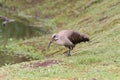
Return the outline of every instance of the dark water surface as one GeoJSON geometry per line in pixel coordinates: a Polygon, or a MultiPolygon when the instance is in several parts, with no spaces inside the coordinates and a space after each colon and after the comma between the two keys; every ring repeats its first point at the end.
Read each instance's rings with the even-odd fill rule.
{"type": "MultiPolygon", "coordinates": [[[[24,39],[22,40],[30,38],[37,36],[40,36],[47,33],[46,32],[44,29],[43,29],[39,27],[29,26],[20,22],[17,22],[17,21],[6,24],[6,26],[2,26],[2,21],[0,21],[0,46],[5,45],[7,44],[9,39],[17,39],[15,40],[24,39]]],[[[21,63],[19,62],[29,61],[29,59],[25,57],[21,56],[17,56],[9,55],[10,54],[0,52],[0,66],[2,66],[6,64],[21,63]]]]}
{"type": "Polygon", "coordinates": [[[29,38],[37,36],[40,36],[47,33],[46,32],[43,28],[33,26],[29,26],[20,22],[14,21],[16,22],[7,23],[6,26],[2,26],[2,21],[0,21],[0,36],[4,38],[2,39],[8,38],[6,39],[11,38],[22,39],[29,38]]]}
{"type": "Polygon", "coordinates": [[[8,64],[13,64],[27,61],[30,61],[30,58],[27,58],[23,56],[14,56],[3,53],[0,53],[0,67],[5,65],[8,64]]]}

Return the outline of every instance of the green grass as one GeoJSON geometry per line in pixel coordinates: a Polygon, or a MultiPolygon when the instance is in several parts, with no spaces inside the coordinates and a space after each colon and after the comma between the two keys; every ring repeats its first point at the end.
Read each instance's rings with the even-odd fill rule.
{"type": "MultiPolygon", "coordinates": [[[[91,41],[88,43],[81,43],[77,45],[71,53],[73,55],[70,57],[66,57],[62,54],[65,50],[65,48],[57,45],[53,44],[50,49],[46,49],[49,42],[49,40],[52,34],[50,34],[43,36],[34,38],[27,40],[21,41],[15,44],[9,45],[8,44],[8,49],[10,48],[14,51],[18,51],[19,54],[28,54],[35,58],[36,58],[40,59],[36,61],[36,60],[28,62],[24,62],[19,64],[9,65],[4,66],[0,68],[0,79],[11,80],[119,80],[120,78],[120,40],[120,19],[119,0],[93,0],[96,1],[84,9],[81,8],[85,6],[89,3],[89,0],[82,1],[78,0],[72,2],[68,0],[64,1],[65,0],[57,0],[53,2],[49,1],[51,0],[46,0],[41,3],[33,4],[34,8],[33,6],[32,8],[30,4],[26,5],[27,6],[25,10],[20,11],[20,14],[26,15],[27,14],[34,16],[36,12],[41,13],[41,17],[37,20],[39,25],[40,24],[42,20],[44,22],[44,18],[48,16],[48,22],[46,22],[41,25],[48,24],[51,28],[55,28],[55,30],[51,32],[53,33],[59,31],[63,29],[72,29],[85,33],[89,35],[91,41]],[[47,60],[55,60],[62,61],[58,64],[54,64],[46,67],[41,67],[31,68],[29,65],[32,63],[39,62],[43,62],[47,60]],[[23,66],[28,65],[25,67],[23,66]],[[53,25],[54,27],[51,26],[53,25]]],[[[21,9],[21,5],[26,4],[26,2],[22,1],[24,2],[17,5],[19,5],[18,9],[21,9]]],[[[15,6],[14,1],[13,2],[13,6],[15,6]]],[[[11,5],[7,5],[5,6],[9,6],[11,5]]]]}

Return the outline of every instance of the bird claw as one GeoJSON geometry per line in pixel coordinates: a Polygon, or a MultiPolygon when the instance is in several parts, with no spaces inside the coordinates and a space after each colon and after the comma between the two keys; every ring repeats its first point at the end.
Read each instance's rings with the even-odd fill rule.
{"type": "Polygon", "coordinates": [[[67,51],[63,53],[65,56],[71,56],[70,52],[68,51],[67,51]]]}
{"type": "Polygon", "coordinates": [[[66,56],[71,56],[71,54],[66,54],[66,56]]]}

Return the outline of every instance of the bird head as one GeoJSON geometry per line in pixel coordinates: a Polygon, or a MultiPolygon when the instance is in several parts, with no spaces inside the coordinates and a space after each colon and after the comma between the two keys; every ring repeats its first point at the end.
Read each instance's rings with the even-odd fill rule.
{"type": "Polygon", "coordinates": [[[57,41],[58,39],[58,35],[57,34],[53,34],[52,37],[51,41],[52,40],[53,41],[57,41]]]}
{"type": "Polygon", "coordinates": [[[50,46],[53,42],[53,41],[57,41],[58,39],[58,35],[57,34],[53,34],[51,40],[48,45],[48,49],[50,46]]]}

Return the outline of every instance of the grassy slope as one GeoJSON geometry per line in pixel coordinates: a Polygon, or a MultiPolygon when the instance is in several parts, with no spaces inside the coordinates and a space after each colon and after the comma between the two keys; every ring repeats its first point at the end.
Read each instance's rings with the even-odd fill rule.
{"type": "MultiPolygon", "coordinates": [[[[28,45],[40,50],[36,53],[40,53],[41,56],[42,54],[42,61],[54,59],[54,60],[58,60],[63,61],[59,64],[51,65],[51,66],[43,68],[43,67],[32,68],[28,67],[22,68],[20,67],[22,66],[30,63],[14,64],[16,65],[2,67],[0,71],[0,78],[4,79],[13,80],[59,80],[63,79],[70,80],[78,80],[76,79],[83,80],[119,80],[120,78],[120,44],[119,40],[120,38],[120,9],[119,11],[120,4],[119,0],[92,0],[96,2],[91,3],[89,0],[79,1],[74,1],[72,2],[68,0],[65,1],[63,0],[51,2],[52,1],[48,0],[42,2],[42,4],[32,5],[35,7],[31,7],[29,4],[27,8],[20,12],[20,14],[27,15],[25,14],[35,15],[35,12],[37,12],[43,16],[40,16],[41,19],[48,18],[49,18],[48,23],[49,24],[57,26],[56,31],[52,32],[56,32],[62,29],[73,29],[87,34],[90,36],[91,42],[89,43],[82,43],[76,46],[76,47],[72,52],[72,56],[70,57],[64,57],[64,55],[60,55],[66,50],[56,45],[52,45],[52,47],[48,50],[46,50],[47,45],[49,41],[50,37],[49,35],[46,35],[42,37],[24,41],[24,42],[21,43],[26,45],[28,43],[32,43],[28,45]],[[45,54],[51,56],[49,57],[44,57],[45,54]],[[42,39],[46,39],[43,42],[42,39]],[[53,55],[50,54],[55,54],[53,55]]],[[[39,22],[40,18],[36,24],[39,25],[40,21],[39,22]]],[[[36,60],[32,63],[37,62],[36,60]]],[[[21,6],[24,2],[20,4],[21,6]]]]}

